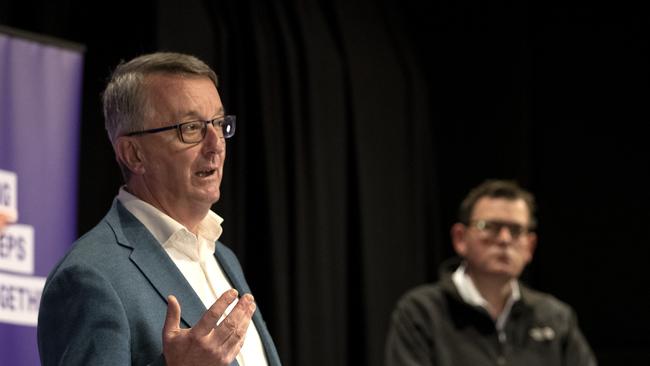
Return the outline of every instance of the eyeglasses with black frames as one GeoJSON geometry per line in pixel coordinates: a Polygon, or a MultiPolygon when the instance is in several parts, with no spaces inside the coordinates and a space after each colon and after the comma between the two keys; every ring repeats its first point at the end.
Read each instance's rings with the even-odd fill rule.
{"type": "Polygon", "coordinates": [[[530,232],[530,228],[517,223],[493,220],[475,220],[470,222],[469,226],[477,229],[481,235],[490,240],[496,240],[499,236],[503,228],[507,228],[510,235],[513,240],[517,240],[524,236],[530,232]]]}
{"type": "Polygon", "coordinates": [[[236,117],[235,115],[226,115],[210,120],[199,120],[180,123],[170,126],[133,132],[125,134],[125,136],[134,136],[161,132],[169,130],[176,129],[179,138],[183,143],[194,144],[201,142],[206,136],[208,124],[212,124],[216,129],[221,131],[223,137],[227,139],[235,135],[236,117]]]}

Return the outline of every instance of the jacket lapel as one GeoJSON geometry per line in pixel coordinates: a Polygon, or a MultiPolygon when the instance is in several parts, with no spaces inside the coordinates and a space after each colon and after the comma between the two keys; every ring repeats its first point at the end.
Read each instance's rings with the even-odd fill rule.
{"type": "Polygon", "coordinates": [[[130,258],[152,285],[160,296],[161,300],[166,302],[167,295],[174,295],[178,300],[181,306],[181,318],[185,326],[190,327],[196,324],[206,310],[203,304],[192,288],[162,247],[144,226],[116,199],[106,219],[109,224],[113,229],[119,244],[133,249],[130,258]]]}
{"type": "MultiPolygon", "coordinates": [[[[219,250],[220,243],[217,243],[215,254],[217,260],[231,283],[240,294],[250,293],[251,291],[245,279],[238,263],[234,263],[219,250]]],[[[253,321],[260,337],[262,343],[265,350],[267,361],[270,366],[280,366],[279,356],[276,349],[269,332],[258,308],[253,315],[253,321]]]]}
{"type": "MultiPolygon", "coordinates": [[[[161,300],[165,302],[168,295],[175,295],[181,306],[181,320],[185,326],[190,327],[197,323],[206,310],[205,306],[177,267],[169,257],[162,247],[151,234],[116,198],[112,207],[105,219],[113,230],[119,244],[133,249],[130,258],[156,290],[161,300]]],[[[232,263],[216,249],[215,256],[230,281],[240,294],[251,292],[237,263],[232,263]]],[[[257,329],[266,352],[268,363],[272,366],[280,365],[279,358],[271,337],[259,311],[256,311],[253,317],[253,321],[257,329]]],[[[236,360],[231,363],[231,366],[239,366],[236,360]]]]}

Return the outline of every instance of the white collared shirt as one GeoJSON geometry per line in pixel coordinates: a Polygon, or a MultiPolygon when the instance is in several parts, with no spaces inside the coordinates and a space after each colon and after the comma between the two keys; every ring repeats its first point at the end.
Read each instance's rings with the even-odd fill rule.
{"type": "MultiPolygon", "coordinates": [[[[481,295],[471,278],[466,272],[466,264],[462,263],[452,275],[452,280],[458,291],[460,296],[465,302],[471,305],[483,307],[489,314],[491,306],[487,300],[481,295]]],[[[503,330],[513,304],[521,298],[518,282],[514,279],[510,282],[512,290],[503,310],[498,316],[495,323],[495,327],[499,331],[503,330]]]]}
{"type": "MultiPolygon", "coordinates": [[[[131,214],[135,216],[151,233],[162,246],[204,304],[207,309],[226,291],[232,288],[231,284],[214,256],[216,241],[221,235],[223,219],[210,210],[198,227],[198,237],[178,222],[148,203],[129,193],[122,187],[119,191],[117,198],[131,214]]],[[[240,366],[253,365],[267,365],[265,353],[259,334],[252,320],[247,331],[244,343],[236,359],[240,366]]],[[[230,312],[238,300],[235,300],[227,309],[224,316],[230,312]]]]}

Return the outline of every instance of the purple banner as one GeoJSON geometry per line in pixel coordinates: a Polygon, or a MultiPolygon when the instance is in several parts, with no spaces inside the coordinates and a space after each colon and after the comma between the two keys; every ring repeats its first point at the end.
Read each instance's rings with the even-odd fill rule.
{"type": "Polygon", "coordinates": [[[0,232],[0,365],[40,365],[36,340],[36,323],[38,307],[45,277],[76,238],[77,176],[82,67],[83,55],[79,50],[44,43],[15,35],[0,33],[0,212],[11,218],[14,222],[0,232]]]}

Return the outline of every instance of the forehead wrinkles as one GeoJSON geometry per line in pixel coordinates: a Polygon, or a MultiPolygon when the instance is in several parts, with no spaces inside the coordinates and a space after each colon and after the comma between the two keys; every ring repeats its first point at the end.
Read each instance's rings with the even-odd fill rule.
{"type": "Polygon", "coordinates": [[[143,101],[145,118],[151,120],[154,124],[178,122],[195,119],[207,119],[223,110],[215,86],[209,78],[190,75],[151,74],[145,79],[146,91],[143,95],[143,101]]]}

